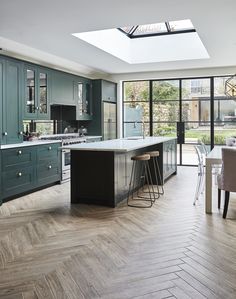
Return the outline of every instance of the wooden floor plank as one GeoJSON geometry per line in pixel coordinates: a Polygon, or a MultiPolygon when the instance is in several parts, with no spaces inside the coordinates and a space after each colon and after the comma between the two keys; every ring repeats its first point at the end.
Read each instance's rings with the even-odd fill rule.
{"type": "MultiPolygon", "coordinates": [[[[213,204],[213,215],[204,214],[204,201],[201,197],[196,206],[192,205],[197,175],[197,168],[182,167],[178,169],[178,174],[167,181],[165,185],[165,194],[158,199],[151,209],[138,209],[127,207],[125,202],[115,209],[84,204],[70,205],[70,183],[54,186],[5,203],[0,208],[0,298],[7,299],[42,299],[74,299],[117,298],[121,299],[132,298],[185,298],[236,299],[236,195],[232,193],[227,220],[222,219],[222,211],[217,211],[217,199],[213,204]]],[[[213,189],[213,196],[217,194],[213,189]]]]}

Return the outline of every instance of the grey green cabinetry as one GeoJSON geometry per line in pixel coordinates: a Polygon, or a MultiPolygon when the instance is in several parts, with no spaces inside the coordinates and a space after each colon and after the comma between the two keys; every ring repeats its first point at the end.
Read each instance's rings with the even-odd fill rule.
{"type": "Polygon", "coordinates": [[[12,149],[2,150],[2,170],[1,168],[2,174],[2,194],[3,198],[9,197],[14,195],[31,189],[34,184],[35,179],[34,175],[33,166],[36,162],[36,158],[35,154],[34,147],[22,147],[12,149]]]}
{"type": "Polygon", "coordinates": [[[18,143],[22,142],[23,138],[23,134],[22,113],[21,105],[22,101],[22,63],[9,59],[5,60],[1,60],[2,76],[2,109],[2,113],[1,117],[2,121],[2,144],[18,143]]]}
{"type": "Polygon", "coordinates": [[[163,143],[163,176],[164,180],[177,171],[177,144],[176,139],[172,139],[174,140],[170,140],[163,143]]]}
{"type": "Polygon", "coordinates": [[[3,99],[3,84],[4,86],[3,79],[3,73],[4,65],[4,61],[0,59],[0,118],[1,116],[0,123],[0,146],[1,148],[2,140],[2,136],[3,138],[2,131],[2,123],[3,115],[2,111],[3,107],[2,109],[3,99]]]}
{"type": "Polygon", "coordinates": [[[74,92],[74,76],[73,76],[69,74],[58,71],[52,71],[51,76],[52,74],[51,83],[52,81],[51,92],[51,104],[68,105],[76,105],[75,101],[74,92]]]}
{"type": "Polygon", "coordinates": [[[2,198],[5,199],[19,195],[22,193],[31,191],[35,189],[61,180],[61,152],[59,148],[61,143],[32,146],[27,146],[2,150],[2,162],[1,166],[2,180],[2,198]]]}
{"type": "Polygon", "coordinates": [[[58,144],[52,144],[48,145],[49,144],[45,145],[37,146],[37,159],[36,168],[37,187],[45,185],[60,180],[61,174],[61,152],[58,147],[58,144]]]}
{"type": "Polygon", "coordinates": [[[92,83],[93,86],[92,91],[93,115],[93,121],[88,124],[88,130],[90,134],[103,136],[104,139],[110,139],[105,137],[110,135],[109,130],[110,127],[113,133],[115,126],[115,134],[112,134],[112,138],[116,138],[116,110],[117,94],[116,96],[117,90],[117,84],[109,81],[99,79],[97,80],[93,80],[92,83]]]}
{"type": "Polygon", "coordinates": [[[23,109],[24,119],[41,119],[45,120],[50,119],[50,85],[51,87],[50,80],[50,74],[49,70],[42,67],[37,66],[29,64],[24,64],[24,102],[23,109]]]}
{"type": "Polygon", "coordinates": [[[117,102],[117,85],[116,83],[105,80],[98,80],[100,81],[101,91],[101,99],[104,101],[113,102],[117,102]]]}
{"type": "MultiPolygon", "coordinates": [[[[0,207],[2,203],[2,175],[1,175],[0,176],[0,207]]],[[[0,149],[0,174],[1,174],[1,171],[2,173],[1,168],[2,170],[1,166],[1,158],[2,154],[0,149]]]]}
{"type": "Polygon", "coordinates": [[[92,118],[93,113],[92,108],[92,84],[91,80],[86,79],[77,77],[74,82],[74,94],[76,105],[76,119],[79,120],[91,120],[92,118]]]}

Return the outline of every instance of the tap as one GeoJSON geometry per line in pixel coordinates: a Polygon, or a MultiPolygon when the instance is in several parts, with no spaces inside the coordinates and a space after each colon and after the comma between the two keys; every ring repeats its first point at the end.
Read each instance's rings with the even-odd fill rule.
{"type": "Polygon", "coordinates": [[[146,122],[142,121],[142,131],[143,139],[145,139],[145,123],[146,122]]]}

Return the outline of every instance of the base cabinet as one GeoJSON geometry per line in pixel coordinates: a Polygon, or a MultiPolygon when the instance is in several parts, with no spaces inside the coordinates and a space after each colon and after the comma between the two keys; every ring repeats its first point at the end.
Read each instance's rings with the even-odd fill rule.
{"type": "Polygon", "coordinates": [[[163,176],[164,180],[177,171],[177,146],[176,139],[172,139],[174,140],[170,140],[163,143],[163,176]]]}
{"type": "Polygon", "coordinates": [[[2,161],[5,161],[1,164],[2,178],[2,200],[20,195],[22,193],[32,191],[37,188],[42,187],[61,180],[61,152],[59,148],[62,144],[60,143],[49,145],[45,145],[22,147],[11,149],[6,149],[1,151],[2,161]]]}

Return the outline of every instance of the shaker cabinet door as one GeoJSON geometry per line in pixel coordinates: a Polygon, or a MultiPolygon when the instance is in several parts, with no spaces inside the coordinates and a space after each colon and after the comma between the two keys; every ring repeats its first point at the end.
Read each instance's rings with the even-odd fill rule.
{"type": "Polygon", "coordinates": [[[9,144],[23,142],[22,113],[21,105],[22,101],[22,65],[16,61],[7,60],[6,63],[5,80],[4,84],[5,90],[5,95],[3,99],[3,143],[7,143],[9,144]]]}

